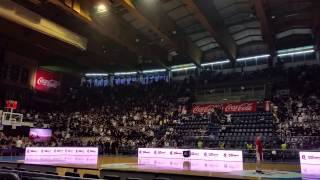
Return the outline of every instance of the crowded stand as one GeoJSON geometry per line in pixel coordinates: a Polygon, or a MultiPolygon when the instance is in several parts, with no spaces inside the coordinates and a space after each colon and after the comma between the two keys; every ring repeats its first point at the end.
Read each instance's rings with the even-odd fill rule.
{"type": "MultiPolygon", "coordinates": [[[[133,84],[126,84],[102,87],[94,87],[82,82],[81,86],[71,88],[61,103],[63,110],[58,108],[54,111],[46,111],[42,112],[32,111],[24,112],[25,120],[33,123],[35,127],[53,129],[52,141],[44,143],[34,142],[25,137],[20,136],[14,137],[1,133],[1,141],[2,147],[11,146],[22,148],[29,146],[99,146],[100,154],[116,154],[120,153],[127,154],[134,153],[138,147],[184,147],[232,149],[247,149],[253,142],[256,134],[261,134],[266,142],[265,148],[269,149],[273,148],[280,149],[282,144],[286,143],[286,148],[299,149],[306,149],[319,148],[319,132],[318,111],[319,101],[317,97],[317,92],[310,92],[312,88],[317,89],[317,76],[313,76],[320,70],[318,66],[309,67],[305,66],[287,70],[290,93],[284,95],[274,94],[272,112],[265,112],[259,108],[257,112],[239,113],[224,113],[217,109],[210,113],[193,114],[191,105],[195,101],[194,97],[195,87],[192,79],[181,82],[160,81],[144,84],[137,82],[133,84]],[[301,92],[300,96],[293,95],[301,92]],[[296,83],[298,80],[301,84],[296,83]]],[[[210,83],[219,83],[219,79],[210,83]]],[[[267,75],[271,71],[265,71],[267,75]]],[[[276,92],[282,92],[274,88],[276,92]]],[[[277,88],[276,83],[273,87],[277,88]]]]}
{"type": "Polygon", "coordinates": [[[277,91],[274,97],[274,102],[276,105],[277,112],[277,116],[280,122],[278,129],[279,136],[283,142],[287,144],[289,148],[296,149],[319,149],[319,126],[320,128],[319,119],[319,75],[318,77],[319,70],[319,66],[309,66],[307,67],[298,67],[294,69],[290,69],[288,72],[288,77],[289,87],[283,91],[277,91]]]}

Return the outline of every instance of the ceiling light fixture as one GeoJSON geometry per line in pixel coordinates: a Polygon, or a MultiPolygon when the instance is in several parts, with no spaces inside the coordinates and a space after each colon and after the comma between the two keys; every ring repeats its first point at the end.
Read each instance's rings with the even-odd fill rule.
{"type": "Polygon", "coordinates": [[[102,4],[100,4],[96,6],[96,9],[98,13],[103,13],[107,11],[107,9],[106,5],[102,4]]]}

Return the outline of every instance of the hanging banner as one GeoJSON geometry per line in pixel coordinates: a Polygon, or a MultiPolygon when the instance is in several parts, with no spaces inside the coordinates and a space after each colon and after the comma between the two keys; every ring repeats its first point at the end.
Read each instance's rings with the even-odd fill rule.
{"type": "Polygon", "coordinates": [[[58,94],[60,90],[60,75],[57,73],[52,72],[39,69],[38,69],[36,73],[35,86],[35,90],[42,92],[54,94],[58,94]]]}
{"type": "Polygon", "coordinates": [[[248,102],[239,102],[233,103],[215,104],[194,104],[192,108],[192,113],[195,114],[200,114],[211,113],[215,110],[213,109],[224,109],[222,110],[226,113],[246,112],[256,112],[257,106],[257,102],[255,101],[252,101],[248,102]]]}
{"type": "Polygon", "coordinates": [[[256,101],[252,101],[250,102],[246,102],[230,103],[225,103],[223,106],[223,110],[225,113],[229,113],[246,112],[256,112],[257,107],[257,103],[256,101]]]}
{"type": "Polygon", "coordinates": [[[224,104],[194,104],[192,108],[192,113],[195,114],[202,114],[211,113],[215,110],[213,109],[222,109],[223,105],[224,104]]]}

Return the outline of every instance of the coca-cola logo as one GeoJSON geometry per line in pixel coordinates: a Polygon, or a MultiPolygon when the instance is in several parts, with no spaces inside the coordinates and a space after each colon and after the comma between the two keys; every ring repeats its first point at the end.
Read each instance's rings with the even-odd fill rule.
{"type": "Polygon", "coordinates": [[[256,103],[252,102],[247,102],[249,103],[234,104],[230,103],[232,104],[226,104],[224,108],[224,112],[252,112],[256,111],[256,103]]]}
{"type": "Polygon", "coordinates": [[[56,80],[50,79],[51,80],[46,79],[43,77],[39,77],[36,82],[38,84],[36,85],[46,86],[48,88],[57,88],[60,84],[60,82],[56,80]]]}
{"type": "Polygon", "coordinates": [[[213,112],[215,108],[221,108],[221,104],[208,104],[206,105],[194,105],[192,109],[192,111],[194,114],[198,114],[209,113],[213,112]]]}

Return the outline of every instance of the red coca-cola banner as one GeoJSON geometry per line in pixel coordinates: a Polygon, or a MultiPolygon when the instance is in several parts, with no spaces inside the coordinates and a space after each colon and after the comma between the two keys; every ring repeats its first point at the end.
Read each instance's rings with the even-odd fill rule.
{"type": "Polygon", "coordinates": [[[58,94],[59,93],[60,85],[60,75],[57,73],[52,72],[39,69],[38,69],[36,73],[35,86],[35,90],[42,92],[54,94],[58,94]]]}
{"type": "Polygon", "coordinates": [[[223,104],[194,104],[192,108],[192,112],[195,114],[200,114],[209,113],[213,112],[215,108],[220,108],[220,110],[223,106],[223,104]]]}
{"type": "Polygon", "coordinates": [[[215,108],[219,108],[224,110],[223,111],[227,113],[244,112],[255,112],[257,108],[257,102],[255,101],[251,101],[249,102],[239,102],[233,103],[215,104],[194,104],[192,108],[192,113],[195,114],[200,114],[209,113],[213,112],[215,108]]]}
{"type": "Polygon", "coordinates": [[[223,110],[225,113],[229,113],[244,112],[256,112],[257,106],[257,102],[255,101],[249,101],[251,102],[247,102],[231,103],[227,103],[223,104],[223,110]]]}

